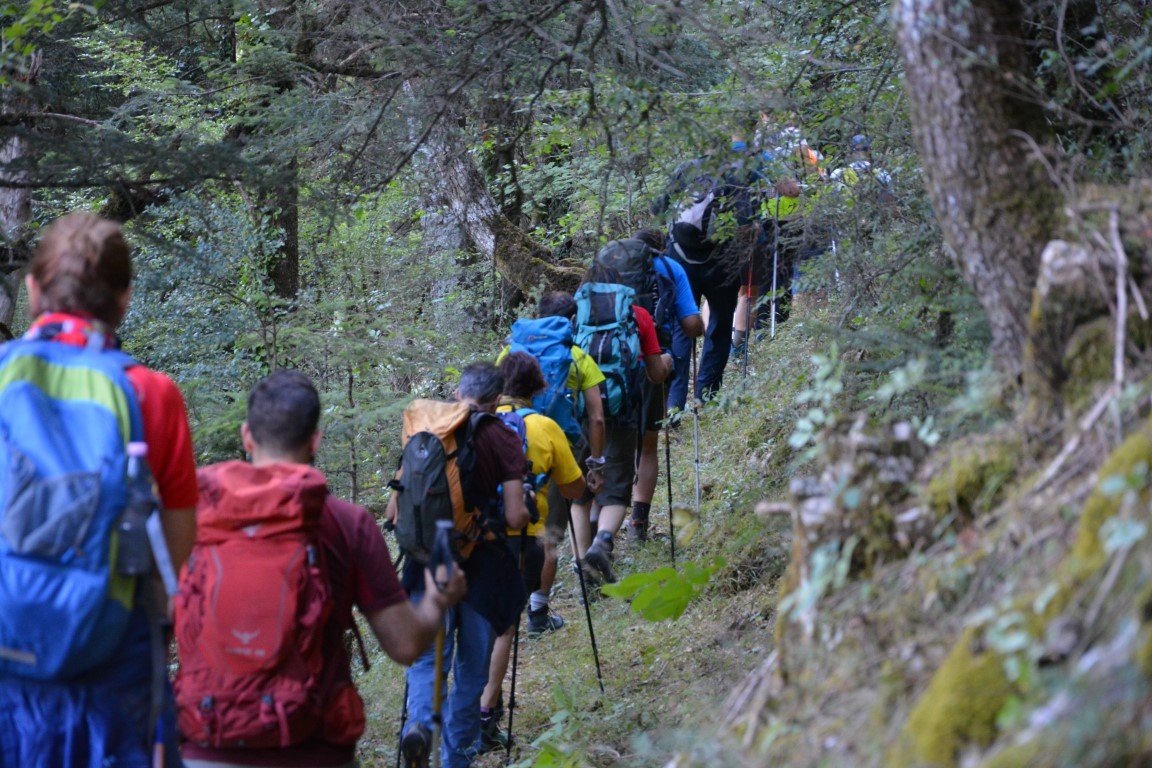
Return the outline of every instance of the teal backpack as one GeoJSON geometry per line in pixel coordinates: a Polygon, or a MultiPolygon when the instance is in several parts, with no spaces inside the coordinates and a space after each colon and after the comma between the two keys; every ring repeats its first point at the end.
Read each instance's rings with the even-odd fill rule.
{"type": "Polygon", "coordinates": [[[598,283],[585,283],[575,294],[577,309],[574,343],[586,352],[597,364],[606,378],[600,386],[606,417],[618,424],[635,424],[641,392],[640,383],[643,372],[639,335],[633,312],[635,293],[632,288],[620,284],[598,283]]]}

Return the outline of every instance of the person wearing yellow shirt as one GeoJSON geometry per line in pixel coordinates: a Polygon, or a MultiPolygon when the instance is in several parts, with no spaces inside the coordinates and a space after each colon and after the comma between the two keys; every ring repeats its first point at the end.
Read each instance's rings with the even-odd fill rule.
{"type": "MultiPolygon", "coordinates": [[[[528,635],[537,635],[561,628],[563,621],[549,612],[548,593],[541,590],[541,573],[544,563],[544,551],[538,540],[544,535],[549,517],[548,486],[554,486],[563,499],[574,500],[584,495],[586,487],[581,468],[571,450],[567,437],[555,421],[533,410],[532,398],[547,388],[544,376],[536,359],[526,352],[512,352],[502,357],[500,368],[505,378],[504,393],[496,412],[516,412],[523,420],[530,476],[547,478],[536,490],[536,502],[539,519],[523,530],[507,529],[507,547],[520,560],[526,589],[529,593],[528,635]]],[[[508,664],[514,630],[510,629],[496,640],[491,655],[488,683],[481,697],[481,750],[485,751],[506,747],[499,730],[503,713],[499,705],[508,664]]]]}

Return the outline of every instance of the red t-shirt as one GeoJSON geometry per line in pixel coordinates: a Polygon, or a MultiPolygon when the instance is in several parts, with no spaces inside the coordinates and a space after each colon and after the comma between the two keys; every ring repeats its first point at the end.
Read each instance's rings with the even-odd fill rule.
{"type": "MultiPolygon", "coordinates": [[[[352,682],[351,663],[344,635],[354,624],[353,605],[365,615],[406,601],[407,595],[401,587],[384,537],[372,516],[364,509],[330,495],[321,518],[321,544],[324,550],[326,571],[333,598],[333,610],[324,634],[325,689],[330,691],[352,682]]],[[[210,749],[186,742],[182,747],[182,756],[191,759],[251,766],[342,766],[352,762],[356,747],[332,745],[317,740],[286,749],[210,749]]]]}
{"type": "MultiPolygon", "coordinates": [[[[136,393],[141,413],[145,441],[149,446],[148,463],[156,482],[163,507],[167,509],[194,508],[197,501],[196,471],[191,432],[182,395],[174,382],[165,374],[137,365],[128,369],[126,373],[136,393]]],[[[64,313],[44,313],[32,323],[31,331],[55,323],[63,329],[52,337],[53,341],[83,347],[95,325],[90,319],[64,313]]],[[[108,333],[109,344],[115,343],[115,337],[108,333]]]]}
{"type": "Polygon", "coordinates": [[[652,355],[660,355],[662,351],[652,316],[645,308],[633,304],[633,310],[640,340],[641,353],[645,356],[652,355]]]}

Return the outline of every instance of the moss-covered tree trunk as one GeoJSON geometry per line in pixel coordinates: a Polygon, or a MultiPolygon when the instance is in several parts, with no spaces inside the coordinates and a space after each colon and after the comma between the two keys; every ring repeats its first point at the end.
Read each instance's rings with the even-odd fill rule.
{"type": "Polygon", "coordinates": [[[440,168],[441,190],[449,210],[459,223],[466,235],[482,256],[493,259],[497,270],[520,291],[527,293],[541,287],[562,290],[574,290],[579,279],[579,271],[552,262],[550,252],[507,218],[491,193],[471,156],[463,149],[464,143],[450,139],[450,130],[446,128],[434,132],[427,146],[428,157],[440,168]]]}
{"type": "Polygon", "coordinates": [[[915,138],[922,157],[927,188],[953,259],[975,290],[988,317],[993,335],[992,353],[999,369],[1014,377],[1020,373],[1032,295],[1043,248],[1057,226],[1062,196],[1033,150],[1046,142],[1047,128],[1040,106],[1026,93],[1028,65],[1024,4],[1005,0],[896,0],[895,13],[915,138]]]}

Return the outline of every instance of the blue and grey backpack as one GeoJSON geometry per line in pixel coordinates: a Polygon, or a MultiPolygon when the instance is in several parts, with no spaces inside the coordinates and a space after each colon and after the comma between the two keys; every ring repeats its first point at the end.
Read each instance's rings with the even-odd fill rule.
{"type": "Polygon", "coordinates": [[[121,351],[104,349],[103,336],[93,331],[87,348],[31,337],[0,346],[0,672],[36,679],[66,679],[106,663],[122,640],[132,609],[136,579],[117,574],[114,565],[118,542],[116,528],[127,502],[127,443],[144,439],[137,396],[125,372],[135,362],[121,351]]]}
{"type": "Polygon", "coordinates": [[[600,386],[606,417],[618,424],[635,424],[641,394],[640,379],[643,373],[639,335],[633,311],[635,291],[626,285],[609,283],[585,283],[575,294],[577,309],[575,343],[597,363],[606,379],[600,386]]]}
{"type": "Polygon", "coordinates": [[[581,393],[573,391],[568,385],[568,379],[573,360],[572,356],[573,334],[571,321],[564,317],[553,316],[536,319],[518,319],[512,326],[510,341],[510,352],[524,352],[532,356],[538,361],[547,385],[545,391],[533,398],[533,405],[536,411],[556,421],[570,441],[574,443],[580,439],[581,431],[578,415],[581,403],[581,393]]]}

